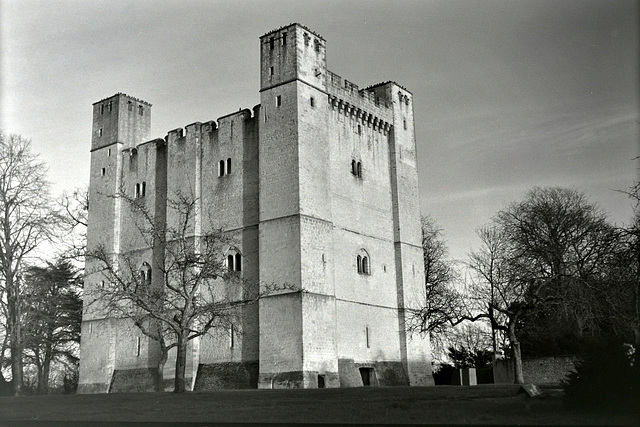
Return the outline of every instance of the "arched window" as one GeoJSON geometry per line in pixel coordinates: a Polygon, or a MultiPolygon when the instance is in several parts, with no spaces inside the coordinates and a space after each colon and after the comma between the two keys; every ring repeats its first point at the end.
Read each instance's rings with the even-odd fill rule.
{"type": "Polygon", "coordinates": [[[227,167],[226,168],[226,175],[231,174],[231,158],[228,158],[226,162],[227,167]]]}
{"type": "Polygon", "coordinates": [[[359,249],[356,259],[357,263],[357,269],[358,273],[366,275],[370,275],[371,273],[370,257],[365,249],[359,249]]]}
{"type": "Polygon", "coordinates": [[[229,271],[234,271],[234,256],[233,254],[229,254],[227,257],[227,267],[229,271]]]}
{"type": "Polygon", "coordinates": [[[239,272],[242,271],[242,255],[235,250],[231,249],[227,255],[226,262],[228,271],[235,271],[239,272]]]}
{"type": "Polygon", "coordinates": [[[219,165],[218,176],[221,177],[225,175],[225,162],[224,160],[220,160],[219,165]]]}
{"type": "Polygon", "coordinates": [[[141,267],[140,270],[140,277],[141,281],[145,284],[151,284],[152,274],[152,270],[150,265],[146,262],[144,262],[141,267]]]}

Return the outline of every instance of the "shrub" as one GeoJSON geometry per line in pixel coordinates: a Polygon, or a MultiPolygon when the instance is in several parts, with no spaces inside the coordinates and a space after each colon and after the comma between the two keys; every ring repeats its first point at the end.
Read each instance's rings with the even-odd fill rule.
{"type": "Polygon", "coordinates": [[[450,385],[451,383],[453,374],[456,368],[449,364],[444,363],[440,365],[438,369],[433,372],[433,376],[435,385],[450,385]]]}
{"type": "Polygon", "coordinates": [[[565,404],[570,408],[596,412],[639,412],[638,397],[640,393],[640,370],[635,362],[635,354],[631,345],[618,346],[600,347],[594,348],[589,351],[579,360],[574,363],[575,368],[561,383],[565,393],[565,404]]]}

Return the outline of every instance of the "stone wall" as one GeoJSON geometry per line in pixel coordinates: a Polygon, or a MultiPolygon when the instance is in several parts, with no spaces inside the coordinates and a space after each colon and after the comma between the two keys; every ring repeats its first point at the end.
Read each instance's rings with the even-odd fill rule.
{"type": "MultiPolygon", "coordinates": [[[[555,356],[523,359],[523,373],[525,383],[543,384],[546,383],[558,383],[563,380],[568,373],[574,368],[574,363],[578,358],[573,355],[555,356]]],[[[494,366],[494,383],[514,383],[513,363],[511,359],[497,360],[494,366]]]]}

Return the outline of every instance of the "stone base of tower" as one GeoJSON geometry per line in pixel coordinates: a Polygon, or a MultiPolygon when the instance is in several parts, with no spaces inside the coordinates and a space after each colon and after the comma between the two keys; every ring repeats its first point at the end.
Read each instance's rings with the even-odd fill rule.
{"type": "Polygon", "coordinates": [[[341,385],[338,372],[300,371],[290,371],[292,372],[268,373],[260,373],[258,388],[263,389],[287,389],[310,388],[339,388],[341,385]]]}
{"type": "Polygon", "coordinates": [[[158,377],[157,372],[157,368],[137,368],[133,369],[118,369],[114,370],[108,393],[125,393],[148,392],[152,392],[156,391],[156,384],[158,377]]]}
{"type": "Polygon", "coordinates": [[[193,391],[206,391],[224,389],[254,389],[258,387],[258,361],[252,362],[232,362],[205,364],[199,364],[193,391]]]}

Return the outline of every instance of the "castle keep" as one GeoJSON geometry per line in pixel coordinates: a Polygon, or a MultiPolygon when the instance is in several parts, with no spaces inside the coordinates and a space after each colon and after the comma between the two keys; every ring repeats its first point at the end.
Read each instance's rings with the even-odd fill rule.
{"type": "MultiPolygon", "coordinates": [[[[112,197],[121,188],[142,200],[159,221],[171,222],[166,201],[173,194],[192,194],[197,201],[195,234],[221,225],[234,236],[241,273],[248,283],[289,283],[305,291],[276,293],[243,310],[241,334],[213,332],[190,343],[187,366],[189,385],[196,390],[219,388],[347,387],[367,385],[432,385],[428,338],[404,333],[404,309],[417,302],[424,283],[412,93],[392,81],[361,89],[327,69],[325,39],[301,25],[292,24],[260,37],[260,105],[206,122],[197,122],[169,132],[164,139],[150,139],[151,104],[120,93],[93,104],[88,251],[102,244],[114,255],[137,251],[153,272],[153,252],[159,250],[134,237],[135,229],[122,200],[112,197]]],[[[128,320],[109,317],[90,307],[83,313],[79,393],[153,390],[150,372],[157,366],[158,348],[128,320]]],[[[105,281],[87,260],[86,292],[105,281]]],[[[165,365],[165,379],[174,377],[172,355],[165,365]]]]}

